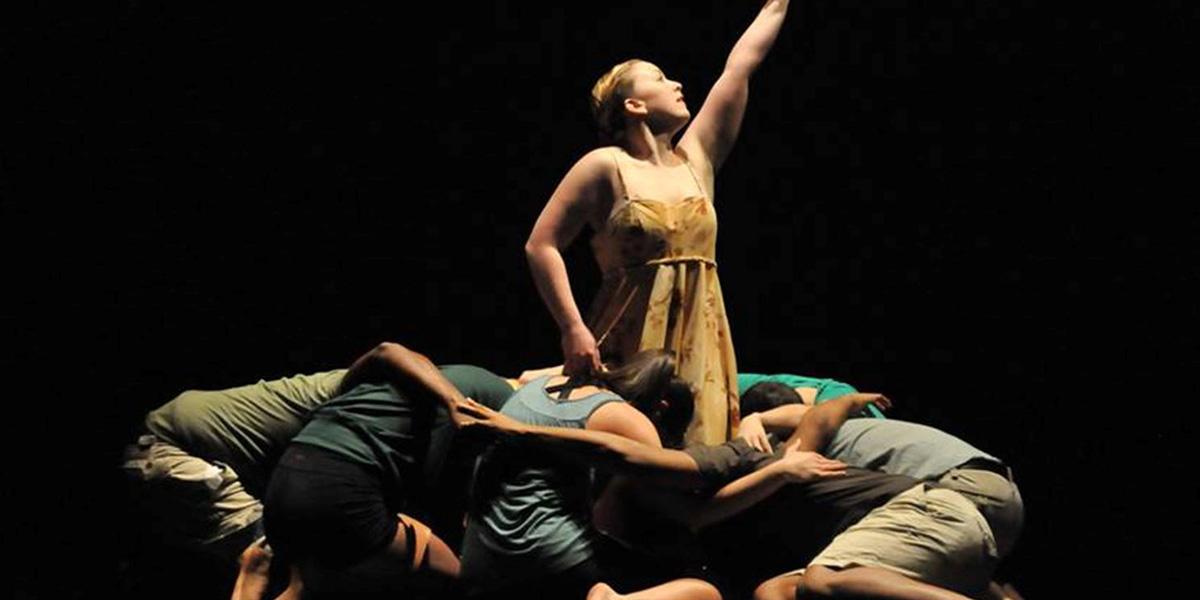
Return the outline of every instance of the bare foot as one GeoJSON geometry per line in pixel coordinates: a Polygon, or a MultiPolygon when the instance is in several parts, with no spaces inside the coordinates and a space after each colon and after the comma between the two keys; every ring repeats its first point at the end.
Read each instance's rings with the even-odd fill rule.
{"type": "Polygon", "coordinates": [[[272,555],[263,538],[249,545],[242,553],[239,560],[240,568],[238,576],[233,589],[232,600],[261,600],[267,589],[272,555]]]}
{"type": "Polygon", "coordinates": [[[589,591],[585,600],[615,600],[622,597],[614,591],[609,585],[601,582],[594,585],[589,591]]]}
{"type": "Polygon", "coordinates": [[[1012,585],[1007,583],[1001,584],[994,581],[989,584],[985,598],[988,600],[1025,600],[1018,592],[1012,585]]]}
{"type": "Polygon", "coordinates": [[[1005,600],[1024,600],[1023,598],[1011,583],[1006,583],[1002,585],[1002,589],[1004,593],[1005,600]]]}

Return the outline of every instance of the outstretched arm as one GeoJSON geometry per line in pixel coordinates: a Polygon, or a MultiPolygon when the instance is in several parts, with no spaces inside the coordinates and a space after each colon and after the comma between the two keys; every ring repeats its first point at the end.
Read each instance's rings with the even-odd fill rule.
{"type": "Polygon", "coordinates": [[[801,419],[789,442],[800,440],[800,450],[822,451],[842,425],[852,415],[859,413],[868,405],[872,405],[882,410],[886,410],[891,407],[891,401],[881,394],[871,393],[850,393],[810,408],[801,419]]]}
{"type": "Polygon", "coordinates": [[[339,387],[339,393],[343,393],[362,383],[387,382],[401,390],[413,392],[419,395],[430,394],[454,416],[458,407],[465,399],[459,391],[426,356],[411,350],[398,343],[384,342],[360,357],[350,366],[339,387]]]}
{"type": "Polygon", "coordinates": [[[672,519],[696,531],[734,516],[769,497],[786,484],[844,475],[846,467],[844,463],[828,459],[814,452],[800,451],[797,444],[793,443],[787,447],[783,458],[727,484],[710,497],[704,498],[667,490],[641,490],[639,500],[662,516],[672,519]]]}
{"type": "MultiPolygon", "coordinates": [[[[525,424],[499,415],[485,417],[483,421],[471,425],[482,425],[517,443],[534,444],[548,452],[609,472],[648,483],[686,489],[697,489],[706,484],[694,459],[684,452],[657,447],[604,431],[547,427],[525,424]]],[[[479,414],[476,402],[471,408],[463,410],[473,415],[479,414]]]]}
{"type": "Polygon", "coordinates": [[[768,0],[757,16],[731,50],[722,73],[710,91],[701,109],[679,143],[690,159],[704,157],[712,173],[718,171],[738,137],[748,99],[749,78],[759,66],[773,45],[782,26],[788,5],[788,0],[768,0]]]}

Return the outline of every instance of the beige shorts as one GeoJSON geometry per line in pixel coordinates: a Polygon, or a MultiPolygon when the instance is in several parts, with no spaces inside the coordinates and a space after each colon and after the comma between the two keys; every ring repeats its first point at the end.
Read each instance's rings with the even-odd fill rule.
{"type": "Polygon", "coordinates": [[[988,524],[973,503],[955,491],[937,488],[927,490],[925,484],[918,484],[870,512],[861,520],[840,534],[809,564],[841,569],[858,566],[878,567],[901,573],[912,578],[967,594],[977,591],[986,586],[998,561],[996,544],[988,524]]]}
{"type": "Polygon", "coordinates": [[[126,446],[122,468],[127,477],[135,487],[143,516],[151,521],[151,527],[168,542],[234,559],[245,547],[262,535],[261,521],[263,509],[261,503],[245,491],[235,472],[228,466],[203,460],[188,454],[176,446],[157,440],[153,435],[145,435],[137,443],[126,446]]]}
{"type": "Polygon", "coordinates": [[[1009,554],[1019,536],[1024,524],[1024,510],[1022,498],[1016,485],[1011,479],[993,472],[970,468],[955,468],[946,473],[939,481],[939,486],[956,491],[974,503],[977,508],[987,521],[995,538],[999,556],[1003,557],[1009,554]]]}

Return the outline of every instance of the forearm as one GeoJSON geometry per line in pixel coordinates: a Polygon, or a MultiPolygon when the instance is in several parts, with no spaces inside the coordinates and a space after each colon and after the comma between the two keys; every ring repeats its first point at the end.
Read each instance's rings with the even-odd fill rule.
{"type": "Polygon", "coordinates": [[[523,425],[513,433],[518,442],[540,445],[549,451],[587,465],[643,482],[684,489],[697,489],[706,484],[694,459],[682,451],[658,448],[617,435],[601,431],[523,425]]]}
{"type": "Polygon", "coordinates": [[[759,413],[764,428],[774,432],[789,435],[799,427],[803,417],[811,407],[797,403],[781,406],[759,413]]]}
{"type": "Polygon", "coordinates": [[[563,333],[577,327],[585,326],[583,320],[572,293],[564,260],[559,249],[553,245],[530,243],[526,245],[527,259],[538,291],[551,314],[563,333]]]}
{"type": "Polygon", "coordinates": [[[719,490],[707,501],[693,508],[688,517],[688,525],[694,530],[698,530],[736,515],[770,496],[788,482],[786,476],[782,470],[775,468],[778,463],[773,464],[742,477],[726,485],[719,490]]]}
{"type": "Polygon", "coordinates": [[[801,419],[794,433],[791,442],[798,436],[800,440],[799,449],[803,451],[822,451],[842,425],[856,411],[856,406],[846,397],[841,397],[808,408],[801,419]]]}
{"type": "Polygon", "coordinates": [[[457,388],[443,376],[438,368],[425,356],[396,343],[384,342],[355,361],[348,370],[341,384],[340,391],[344,392],[361,383],[373,382],[384,382],[389,383],[401,390],[415,392],[418,397],[430,395],[450,411],[454,411],[457,403],[464,398],[457,388]]]}
{"type": "Polygon", "coordinates": [[[755,19],[735,44],[729,55],[725,67],[725,73],[748,78],[762,62],[775,42],[787,14],[788,0],[768,0],[755,19]]]}

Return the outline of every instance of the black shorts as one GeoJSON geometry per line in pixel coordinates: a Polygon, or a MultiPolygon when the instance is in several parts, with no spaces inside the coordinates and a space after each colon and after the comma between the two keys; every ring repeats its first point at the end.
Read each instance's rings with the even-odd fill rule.
{"type": "Polygon", "coordinates": [[[264,524],[268,541],[279,555],[290,562],[311,558],[328,567],[342,568],[355,564],[384,549],[393,539],[397,530],[397,517],[386,505],[380,476],[366,467],[323,449],[294,442],[285,451],[271,477],[264,500],[264,524]]]}

